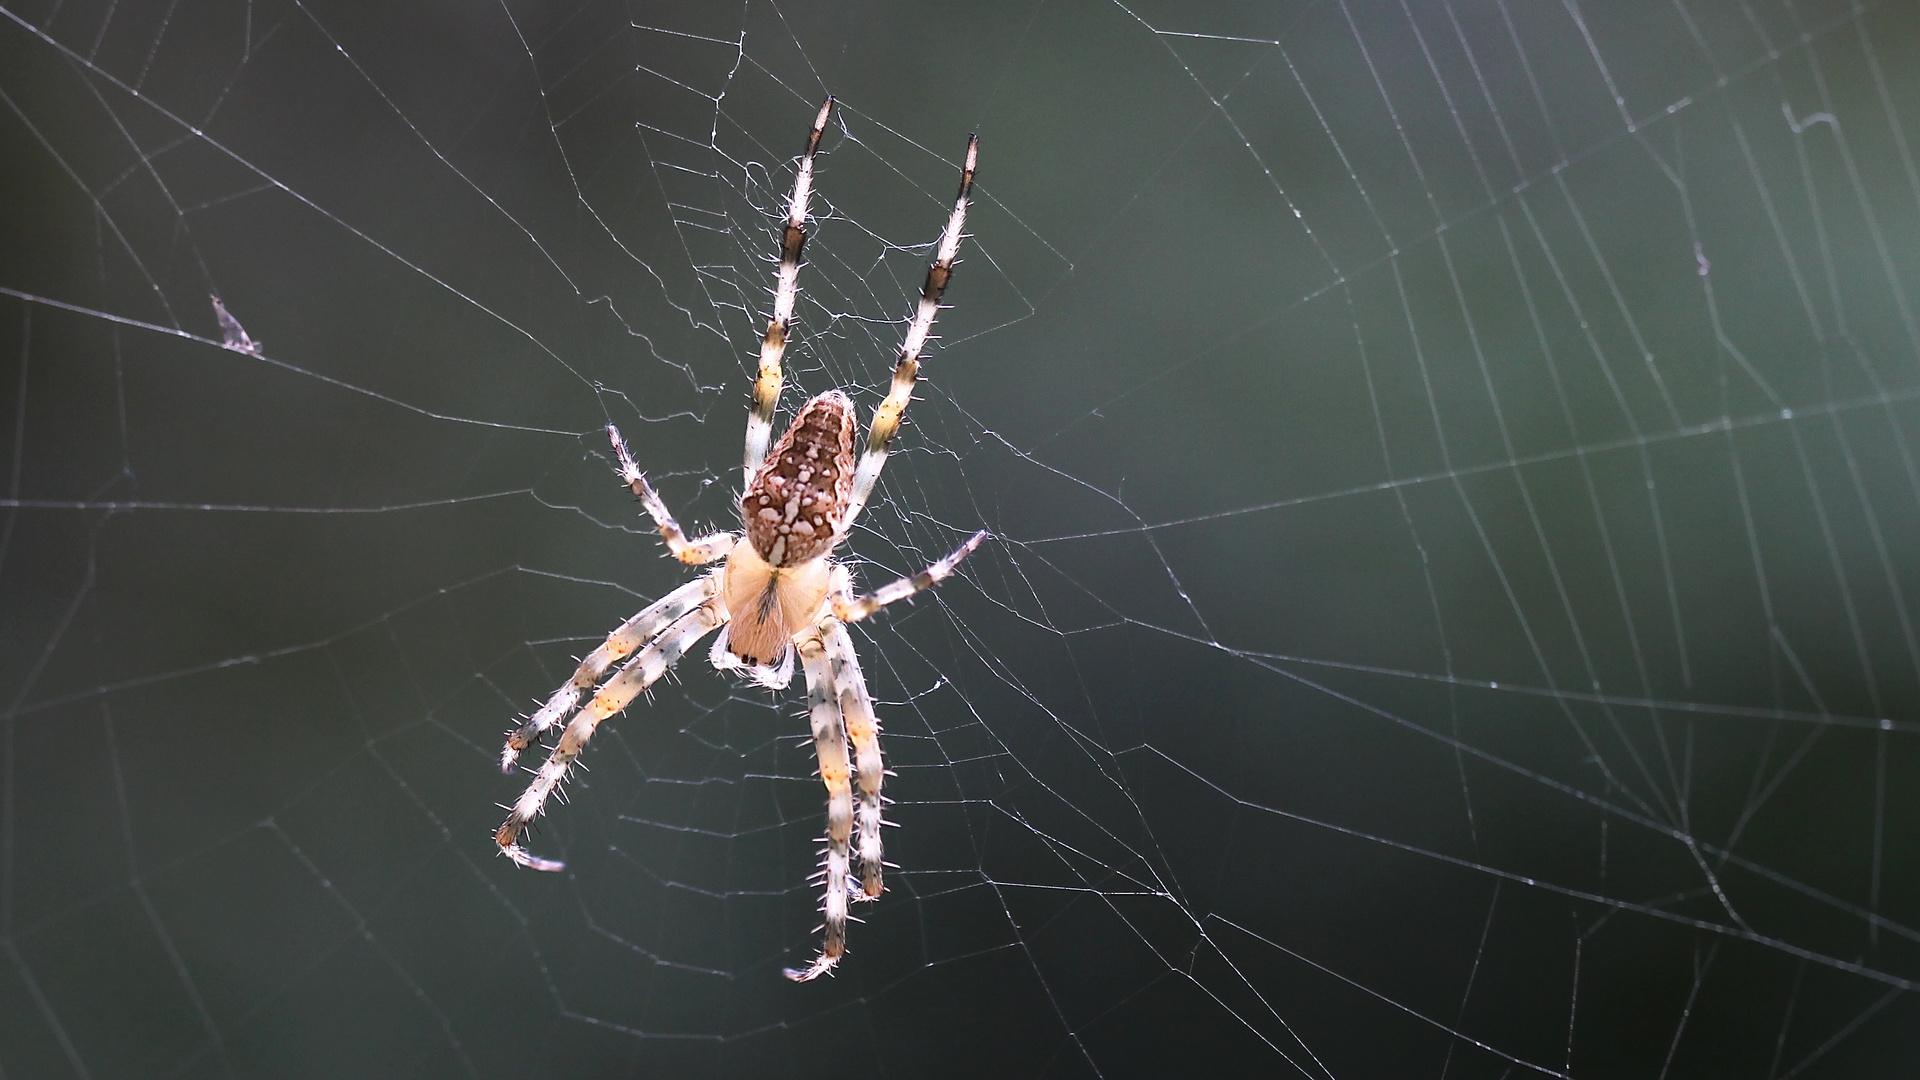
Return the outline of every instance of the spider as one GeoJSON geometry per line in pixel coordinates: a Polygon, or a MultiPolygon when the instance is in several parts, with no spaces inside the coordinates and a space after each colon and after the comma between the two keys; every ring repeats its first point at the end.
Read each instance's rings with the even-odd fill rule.
{"type": "Polygon", "coordinates": [[[796,653],[805,676],[818,771],[827,791],[822,944],[811,966],[784,971],[794,981],[809,981],[832,970],[846,951],[850,863],[859,860],[860,900],[876,900],[882,892],[882,782],[885,771],[877,720],[846,625],[939,583],[989,535],[983,530],[924,571],[856,597],[848,568],[832,559],[876,484],[916,382],[919,355],[931,331],[961,240],[977,158],[977,137],[969,137],[960,186],[896,362],[888,395],[876,411],[856,466],[853,448],[856,423],[852,401],[838,389],[808,399],[769,452],[772,424],[783,382],[782,359],[795,303],[815,156],[835,100],[830,96],[816,115],[788,202],[771,319],[765,332],[746,430],[741,536],[723,532],[689,540],[638,466],[615,425],[606,426],[621,479],[640,501],[673,556],[685,564],[719,566],[669,593],[620,625],[507,741],[500,760],[503,773],[543,733],[571,715],[559,740],[494,836],[502,854],[524,868],[558,872],[565,864],[530,854],[518,840],[539,815],[603,720],[622,711],[711,631],[720,630],[708,654],[713,665],[776,691],[790,684],[796,653]],[[603,685],[601,680],[615,662],[630,657],[603,685]],[[583,708],[578,702],[598,684],[600,689],[583,708]]]}

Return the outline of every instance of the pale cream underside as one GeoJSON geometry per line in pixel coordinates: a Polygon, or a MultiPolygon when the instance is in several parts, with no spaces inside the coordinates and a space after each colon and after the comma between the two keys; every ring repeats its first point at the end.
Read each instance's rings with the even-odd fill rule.
{"type": "Polygon", "coordinates": [[[832,576],[829,561],[822,557],[794,566],[775,569],[763,559],[744,538],[734,546],[725,566],[721,593],[729,615],[726,631],[727,650],[745,665],[768,666],[779,663],[794,636],[817,620],[823,614],[832,576]]]}

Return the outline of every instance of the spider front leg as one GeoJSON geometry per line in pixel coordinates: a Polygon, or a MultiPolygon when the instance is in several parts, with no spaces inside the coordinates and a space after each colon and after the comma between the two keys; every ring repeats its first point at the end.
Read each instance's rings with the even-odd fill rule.
{"type": "Polygon", "coordinates": [[[701,565],[723,557],[730,551],[736,540],[734,534],[723,532],[712,533],[697,540],[689,540],[659,495],[638,467],[616,426],[609,422],[607,432],[617,458],[617,471],[653,521],[672,555],[681,562],[690,565],[701,565]]]}
{"type": "Polygon", "coordinates": [[[623,710],[632,700],[675,665],[698,640],[726,620],[724,609],[710,595],[706,602],[674,620],[620,669],[570,722],[556,747],[517,801],[495,837],[502,853],[520,866],[546,871],[560,871],[565,863],[532,856],[517,843],[522,830],[542,813],[545,802],[564,780],[574,762],[603,720],[623,710]]]}
{"type": "Polygon", "coordinates": [[[766,458],[772,437],[772,424],[784,379],[781,363],[796,302],[802,251],[807,237],[806,222],[816,153],[835,100],[829,95],[818,112],[797,170],[782,234],[781,253],[774,294],[774,311],[763,337],[758,370],[746,432],[744,462],[745,482],[749,485],[766,458]]]}
{"type": "Polygon", "coordinates": [[[710,574],[683,585],[633,616],[610,634],[608,638],[582,661],[571,679],[560,687],[522,726],[509,734],[501,758],[501,772],[510,773],[519,755],[541,734],[575,709],[582,695],[596,685],[611,665],[653,640],[671,623],[712,598],[717,588],[717,579],[710,574]]]}
{"type": "Polygon", "coordinates": [[[950,278],[963,233],[978,156],[978,136],[970,136],[958,193],[938,246],[934,262],[930,265],[916,311],[900,349],[888,394],[876,411],[869,432],[867,443],[857,466],[851,502],[842,519],[842,528],[848,530],[870,497],[911,397],[917,378],[918,358],[928,339],[950,278]]]}

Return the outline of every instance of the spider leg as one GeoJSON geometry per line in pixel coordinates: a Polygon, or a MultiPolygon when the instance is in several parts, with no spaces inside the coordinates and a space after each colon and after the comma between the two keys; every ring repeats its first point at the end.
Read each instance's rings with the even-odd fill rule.
{"type": "Polygon", "coordinates": [[[718,532],[690,541],[661,498],[639,468],[616,426],[608,423],[607,432],[617,458],[617,471],[653,521],[672,555],[681,562],[690,565],[700,565],[722,558],[731,550],[737,539],[732,533],[718,532]]]}
{"type": "Polygon", "coordinates": [[[961,561],[978,547],[989,535],[985,529],[974,534],[956,550],[919,573],[896,580],[866,595],[857,597],[852,594],[850,576],[840,566],[830,600],[833,617],[843,622],[856,622],[866,618],[879,609],[928,589],[948,577],[961,561]]]}
{"type": "Polygon", "coordinates": [[[970,136],[958,194],[938,246],[935,260],[929,267],[917,309],[901,346],[888,395],[876,411],[865,448],[856,468],[853,495],[839,527],[848,531],[871,494],[910,399],[917,377],[918,359],[933,326],[961,242],[977,160],[977,136],[970,136]]]}
{"type": "Polygon", "coordinates": [[[703,636],[719,625],[726,617],[721,606],[711,599],[676,619],[619,670],[573,718],[546,762],[536,772],[534,779],[518,799],[495,837],[502,854],[521,866],[548,872],[564,869],[562,862],[535,857],[518,844],[519,834],[542,812],[545,802],[564,780],[571,766],[603,720],[620,711],[675,664],[703,636]]]}
{"type": "Polygon", "coordinates": [[[809,708],[819,774],[828,792],[827,830],[823,869],[825,884],[822,906],[824,933],[820,953],[806,969],[785,969],[786,976],[795,981],[809,981],[830,971],[845,953],[848,893],[849,845],[853,815],[846,730],[826,645],[818,633],[808,633],[796,643],[808,686],[809,708]]]}
{"type": "Polygon", "coordinates": [[[744,463],[745,482],[749,483],[766,458],[772,435],[772,423],[783,383],[782,357],[797,295],[802,249],[806,239],[806,219],[811,190],[815,155],[835,100],[829,95],[818,112],[796,174],[782,236],[781,255],[776,281],[773,315],[763,337],[758,370],[746,432],[744,463]]]}
{"type": "Polygon", "coordinates": [[[859,860],[863,892],[854,899],[876,900],[883,890],[881,828],[883,824],[881,792],[885,768],[879,741],[880,728],[849,633],[841,622],[829,619],[823,636],[844,723],[854,751],[857,804],[855,808],[856,839],[854,848],[859,860]]]}
{"type": "Polygon", "coordinates": [[[541,734],[575,709],[581,696],[595,685],[611,665],[657,637],[667,625],[710,599],[718,589],[717,579],[709,573],[678,588],[636,614],[611,633],[603,643],[583,660],[570,680],[553,693],[543,706],[519,728],[509,734],[501,758],[502,773],[510,772],[518,756],[541,734]]]}

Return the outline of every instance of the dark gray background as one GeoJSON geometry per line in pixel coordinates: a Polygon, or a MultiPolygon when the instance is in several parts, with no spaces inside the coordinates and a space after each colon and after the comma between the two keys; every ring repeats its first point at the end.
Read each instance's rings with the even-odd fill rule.
{"type": "Polygon", "coordinates": [[[0,8],[0,440],[8,461],[0,557],[0,1077],[1168,1075],[1738,1077],[1909,1075],[1920,1060],[1919,587],[1920,11],[1913,3],[1334,1],[1271,4],[374,4],[38,0],[0,8]],[[564,876],[515,871],[487,835],[522,782],[494,770],[499,734],[616,621],[682,580],[609,470],[599,427],[616,420],[685,522],[726,525],[779,211],[811,111],[828,91],[843,101],[825,142],[788,401],[838,385],[874,405],[971,130],[983,147],[970,239],[907,431],[850,551],[866,584],[917,568],[981,525],[997,535],[935,596],[889,612],[856,634],[888,730],[895,870],[836,979],[795,987],[778,974],[812,953],[821,799],[798,701],[721,681],[698,659],[602,733],[533,844],[571,861],[564,876]],[[210,291],[266,346],[260,358],[218,348],[210,291]]]}

